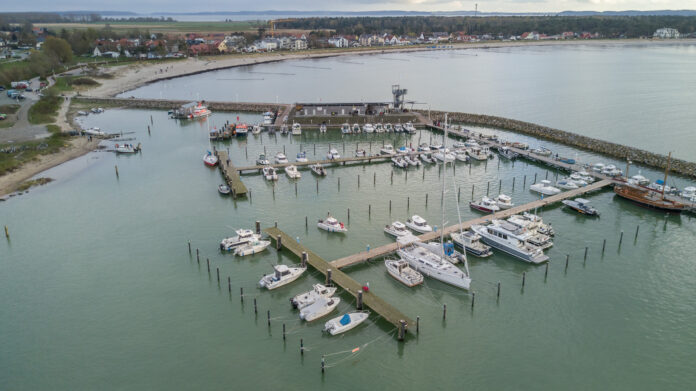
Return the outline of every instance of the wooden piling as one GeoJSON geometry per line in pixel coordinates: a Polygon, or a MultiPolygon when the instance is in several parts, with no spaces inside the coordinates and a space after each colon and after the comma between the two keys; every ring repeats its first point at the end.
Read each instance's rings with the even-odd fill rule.
{"type": "Polygon", "coordinates": [[[340,177],[338,177],[338,190],[340,193],[340,177]]]}
{"type": "Polygon", "coordinates": [[[350,208],[347,208],[347,219],[350,220],[350,208]]]}
{"type": "Polygon", "coordinates": [[[569,262],[569,254],[566,255],[565,269],[567,270],[569,262]]]}
{"type": "Polygon", "coordinates": [[[306,216],[305,219],[305,224],[307,230],[308,228],[308,216],[306,216]]]}
{"type": "Polygon", "coordinates": [[[255,224],[255,228],[257,236],[258,235],[262,234],[261,233],[260,221],[256,221],[255,224]]]}
{"type": "MultiPolygon", "coordinates": [[[[189,239],[188,244],[188,250],[189,254],[192,254],[191,246],[191,242],[189,239]]],[[[7,226],[5,226],[5,232],[7,237],[9,237],[8,231],[7,230],[7,226]]]]}
{"type": "Polygon", "coordinates": [[[548,275],[549,266],[550,262],[547,261],[545,269],[545,273],[544,275],[545,281],[548,275]]]}
{"type": "Polygon", "coordinates": [[[499,194],[501,193],[502,189],[502,179],[499,179],[499,194]]]}
{"type": "Polygon", "coordinates": [[[363,309],[363,293],[362,289],[360,290],[358,290],[357,303],[356,309],[361,310],[363,309]]]}
{"type": "Polygon", "coordinates": [[[487,184],[487,189],[486,193],[487,197],[489,195],[490,185],[490,181],[488,181],[487,184]]]}
{"type": "Polygon", "coordinates": [[[325,373],[325,358],[322,354],[321,363],[321,372],[324,373],[325,373]]]}
{"type": "Polygon", "coordinates": [[[306,251],[305,253],[303,250],[301,258],[301,265],[302,267],[306,267],[308,259],[308,255],[306,251]]]}
{"type": "Polygon", "coordinates": [[[472,296],[471,307],[472,311],[474,309],[475,301],[475,291],[472,291],[472,296]]]}
{"type": "Polygon", "coordinates": [[[499,300],[501,289],[501,283],[499,280],[497,283],[497,297],[499,300]]]}
{"type": "Polygon", "coordinates": [[[276,242],[276,250],[279,251],[282,249],[282,238],[281,240],[280,236],[276,242]]]}
{"type": "Polygon", "coordinates": [[[426,194],[425,200],[425,204],[426,208],[428,204],[428,198],[429,196],[427,192],[426,194]]]}
{"type": "Polygon", "coordinates": [[[534,183],[537,183],[537,173],[535,173],[534,178],[534,183]]]}
{"type": "Polygon", "coordinates": [[[523,272],[522,279],[522,284],[523,288],[525,286],[526,278],[526,272],[523,272]]]}
{"type": "Polygon", "coordinates": [[[420,320],[420,316],[417,316],[416,319],[416,332],[418,335],[419,331],[419,326],[420,320]]]}
{"type": "Polygon", "coordinates": [[[243,302],[244,300],[244,298],[243,287],[240,287],[240,301],[243,302]]]}
{"type": "Polygon", "coordinates": [[[256,316],[258,313],[257,300],[255,297],[253,300],[254,308],[254,312],[256,316]]]}
{"type": "Polygon", "coordinates": [[[267,310],[267,324],[270,329],[271,324],[270,311],[271,310],[267,310]]]}
{"type": "Polygon", "coordinates": [[[373,186],[376,186],[376,173],[377,172],[373,173],[373,186]]]}
{"type": "Polygon", "coordinates": [[[231,295],[231,279],[229,275],[228,278],[228,291],[231,295]]]}
{"type": "Polygon", "coordinates": [[[399,324],[398,339],[399,341],[403,341],[405,337],[405,328],[406,322],[403,320],[399,320],[399,324]]]}
{"type": "Polygon", "coordinates": [[[621,246],[624,232],[622,231],[620,232],[619,247],[621,246]]]}
{"type": "Polygon", "coordinates": [[[637,225],[635,234],[634,238],[634,242],[638,240],[637,239],[639,231],[640,225],[637,225]]]}
{"type": "Polygon", "coordinates": [[[370,219],[371,215],[371,204],[369,204],[368,207],[368,216],[370,219]]]}
{"type": "Polygon", "coordinates": [[[360,176],[358,173],[357,178],[357,187],[360,188],[360,176]]]}
{"type": "Polygon", "coordinates": [[[209,258],[206,258],[207,264],[207,269],[209,275],[210,273],[210,265],[209,258]]]}
{"type": "Polygon", "coordinates": [[[513,177],[512,186],[512,191],[514,191],[515,185],[515,179],[517,178],[513,177]]]}
{"type": "Polygon", "coordinates": [[[389,212],[391,215],[392,207],[392,200],[389,200],[389,212]]]}
{"type": "Polygon", "coordinates": [[[394,173],[393,170],[392,170],[390,178],[391,182],[392,185],[393,183],[393,177],[394,173]]]}
{"type": "Polygon", "coordinates": [[[286,325],[284,322],[282,325],[282,333],[283,341],[287,340],[286,339],[286,325]]]}
{"type": "Polygon", "coordinates": [[[446,304],[443,304],[443,320],[447,319],[446,318],[447,307],[446,304]]]}
{"type": "Polygon", "coordinates": [[[602,251],[602,255],[604,254],[606,245],[606,239],[604,239],[603,242],[602,251]]]}
{"type": "Polygon", "coordinates": [[[197,261],[199,265],[200,263],[199,249],[197,247],[196,251],[197,257],[197,261]]]}
{"type": "Polygon", "coordinates": [[[476,185],[472,184],[472,188],[471,197],[472,201],[474,198],[474,190],[475,186],[476,185]]]}
{"type": "Polygon", "coordinates": [[[588,249],[587,245],[585,248],[584,255],[584,259],[587,259],[588,249]]]}
{"type": "Polygon", "coordinates": [[[331,269],[327,269],[326,280],[326,286],[330,286],[332,283],[332,271],[331,269]]]}
{"type": "Polygon", "coordinates": [[[410,208],[410,196],[408,196],[407,199],[407,212],[410,208]]]}
{"type": "Polygon", "coordinates": [[[303,340],[301,337],[300,344],[300,352],[302,356],[304,353],[304,349],[303,340]]]}
{"type": "Polygon", "coordinates": [[[217,281],[219,285],[220,282],[220,276],[219,267],[216,267],[217,277],[217,281]]]}
{"type": "Polygon", "coordinates": [[[115,173],[118,179],[119,176],[119,173],[117,165],[115,165],[115,173]]]}
{"type": "Polygon", "coordinates": [[[526,175],[524,175],[523,182],[523,187],[526,187],[526,175]]]}

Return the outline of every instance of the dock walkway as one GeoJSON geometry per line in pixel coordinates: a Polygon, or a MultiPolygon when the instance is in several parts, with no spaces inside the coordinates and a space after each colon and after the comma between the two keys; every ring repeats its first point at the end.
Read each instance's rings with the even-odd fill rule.
{"type": "MultiPolygon", "coordinates": [[[[577,197],[585,193],[600,189],[611,184],[610,180],[602,180],[587,186],[564,192],[525,204],[467,221],[462,223],[449,226],[444,229],[444,234],[448,235],[454,232],[467,229],[473,225],[489,223],[492,219],[504,219],[513,215],[518,214],[561,201],[565,199],[577,197]]],[[[394,252],[398,249],[398,243],[394,242],[366,251],[361,252],[342,258],[330,262],[331,266],[338,268],[342,268],[350,266],[378,257],[394,252]]],[[[438,238],[442,233],[438,231],[436,232],[430,232],[417,237],[424,242],[438,238]]]]}
{"type": "MultiPolygon", "coordinates": [[[[308,166],[317,164],[328,165],[346,165],[346,163],[363,162],[372,163],[373,161],[380,162],[387,162],[391,161],[391,158],[395,156],[404,156],[408,155],[413,156],[417,156],[423,154],[432,153],[428,151],[424,152],[419,152],[401,153],[397,155],[374,155],[355,157],[346,157],[335,159],[329,159],[304,162],[276,163],[268,165],[275,168],[283,168],[292,165],[299,167],[308,166]]],[[[252,166],[248,166],[236,167],[235,170],[240,173],[247,171],[255,171],[259,172],[266,166],[262,165],[256,165],[252,166]]]]}
{"type": "MultiPolygon", "coordinates": [[[[362,285],[351,278],[348,275],[334,267],[328,262],[300,244],[296,240],[277,228],[273,227],[263,230],[277,243],[278,237],[281,237],[281,242],[282,246],[289,250],[301,259],[303,251],[308,254],[308,263],[317,270],[326,276],[327,270],[331,270],[332,281],[356,298],[358,295],[358,291],[362,289],[362,285]]],[[[378,296],[370,291],[363,293],[363,304],[371,309],[393,325],[399,327],[401,320],[405,321],[407,326],[416,324],[411,319],[378,296]]]]}
{"type": "Polygon", "coordinates": [[[234,197],[241,196],[246,196],[247,192],[247,188],[242,181],[234,165],[228,159],[228,155],[226,151],[218,150],[215,152],[218,157],[218,164],[225,180],[230,188],[234,197]]]}

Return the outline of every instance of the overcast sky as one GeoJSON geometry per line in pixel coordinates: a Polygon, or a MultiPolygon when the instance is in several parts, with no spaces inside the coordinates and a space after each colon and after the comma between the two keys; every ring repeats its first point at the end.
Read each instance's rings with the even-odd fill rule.
{"type": "Polygon", "coordinates": [[[489,0],[467,1],[437,0],[299,0],[292,1],[282,0],[121,0],[110,2],[101,2],[90,0],[38,0],[22,1],[0,0],[3,4],[0,11],[59,11],[82,10],[105,10],[128,11],[143,13],[168,11],[175,12],[235,11],[272,10],[330,10],[353,11],[390,10],[439,11],[473,10],[476,2],[480,11],[496,12],[554,12],[566,10],[594,10],[598,11],[617,10],[696,9],[696,0],[489,0]]]}

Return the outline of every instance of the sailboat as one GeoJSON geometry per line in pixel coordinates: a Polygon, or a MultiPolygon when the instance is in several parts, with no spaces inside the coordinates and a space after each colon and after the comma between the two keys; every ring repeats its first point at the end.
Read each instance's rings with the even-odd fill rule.
{"type": "MultiPolygon", "coordinates": [[[[614,185],[614,193],[621,197],[629,200],[641,206],[665,211],[675,213],[679,213],[686,208],[685,204],[675,201],[667,199],[664,196],[671,160],[671,151],[668,156],[667,166],[665,170],[664,182],[665,186],[662,187],[661,192],[655,191],[649,188],[633,186],[629,184],[614,185]]],[[[628,176],[628,172],[625,174],[628,176]]]]}

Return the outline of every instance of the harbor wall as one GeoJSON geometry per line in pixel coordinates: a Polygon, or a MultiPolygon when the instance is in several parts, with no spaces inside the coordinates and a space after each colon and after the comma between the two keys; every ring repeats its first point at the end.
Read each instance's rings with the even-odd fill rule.
{"type": "MultiPolygon", "coordinates": [[[[190,103],[192,101],[183,100],[145,99],[115,98],[105,98],[81,96],[77,96],[72,99],[78,103],[92,104],[97,105],[115,107],[136,108],[157,109],[166,110],[178,108],[184,104],[190,103]]],[[[206,106],[213,111],[250,112],[256,112],[260,113],[268,111],[282,111],[284,105],[268,103],[230,102],[221,102],[205,101],[206,106]]]]}
{"type": "MultiPolygon", "coordinates": [[[[664,169],[667,165],[668,157],[663,155],[628,146],[589,137],[561,130],[527,122],[494,116],[456,112],[448,112],[448,118],[452,121],[473,125],[497,128],[525,134],[582,149],[614,157],[623,160],[630,158],[631,162],[664,169]]],[[[674,158],[672,158],[670,164],[670,171],[676,173],[694,178],[696,174],[696,163],[674,158]]],[[[445,112],[437,111],[430,111],[430,115],[433,120],[444,120],[445,112]]],[[[424,115],[428,115],[428,111],[418,111],[424,115]]]]}

